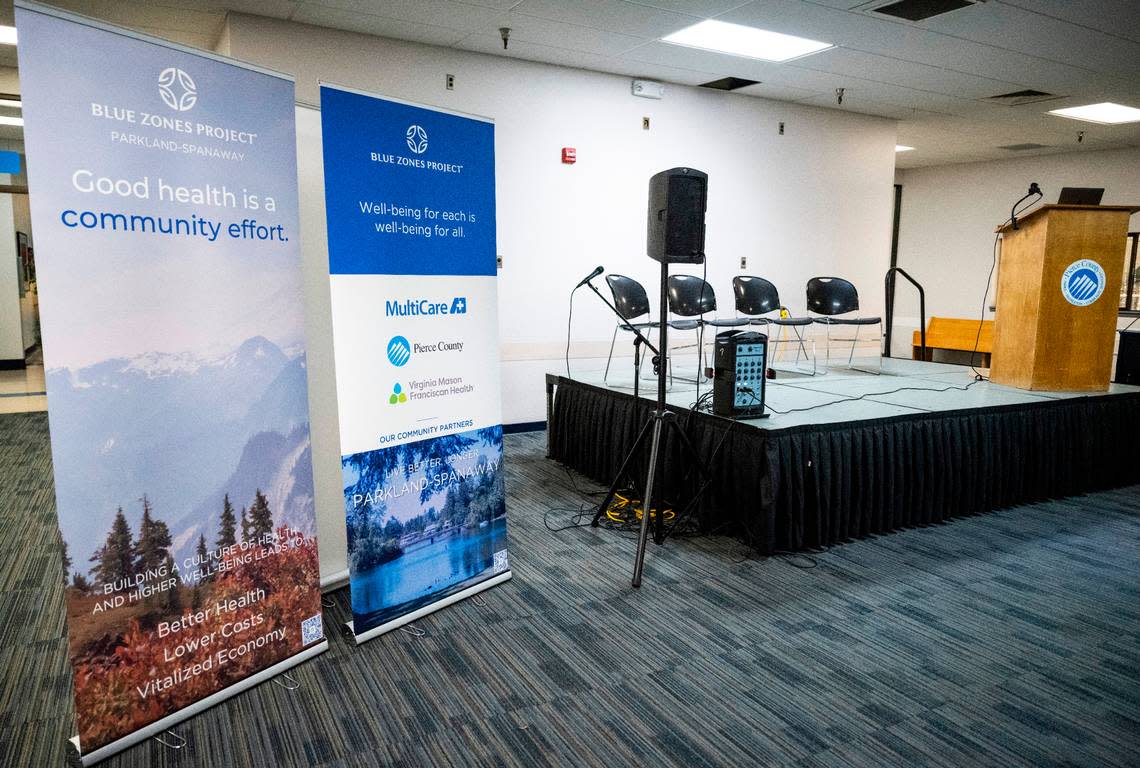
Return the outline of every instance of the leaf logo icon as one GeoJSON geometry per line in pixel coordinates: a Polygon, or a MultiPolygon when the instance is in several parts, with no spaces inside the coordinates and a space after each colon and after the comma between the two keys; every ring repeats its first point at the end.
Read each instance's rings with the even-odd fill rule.
{"type": "Polygon", "coordinates": [[[177,111],[187,111],[195,105],[197,100],[197,87],[192,77],[184,71],[175,67],[169,67],[161,71],[158,79],[159,93],[164,103],[169,107],[177,111]]]}

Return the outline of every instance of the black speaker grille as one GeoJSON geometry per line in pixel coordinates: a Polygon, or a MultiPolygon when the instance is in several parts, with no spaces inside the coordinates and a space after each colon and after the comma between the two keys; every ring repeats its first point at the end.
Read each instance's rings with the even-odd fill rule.
{"type": "Polygon", "coordinates": [[[669,210],[666,226],[666,252],[668,256],[682,258],[698,256],[703,251],[704,241],[705,179],[699,177],[689,176],[674,176],[669,179],[669,210]]]}

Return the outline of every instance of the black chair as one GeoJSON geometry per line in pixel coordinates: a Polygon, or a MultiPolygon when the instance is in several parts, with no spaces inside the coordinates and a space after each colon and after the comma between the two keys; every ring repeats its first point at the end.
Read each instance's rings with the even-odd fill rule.
{"type": "Polygon", "coordinates": [[[610,289],[615,307],[627,322],[616,324],[612,340],[603,380],[608,383],[608,374],[618,331],[632,332],[634,328],[641,330],[650,329],[659,327],[660,323],[655,321],[631,322],[637,318],[650,315],[650,307],[647,294],[642,284],[632,278],[618,274],[610,274],[605,278],[610,289]]]}
{"type": "MultiPolygon", "coordinates": [[[[850,339],[837,338],[833,341],[852,341],[848,364],[849,368],[853,367],[853,357],[859,334],[859,327],[879,324],[881,338],[882,322],[881,317],[839,317],[845,314],[858,311],[860,306],[857,289],[849,281],[836,277],[815,277],[808,281],[806,288],[807,307],[809,312],[820,316],[813,318],[814,322],[826,326],[828,339],[827,365],[830,361],[831,327],[836,326],[851,326],[855,328],[854,336],[850,339]]],[[[878,374],[882,372],[882,357],[880,353],[878,374]]]]}
{"type": "Polygon", "coordinates": [[[669,276],[667,287],[669,313],[685,319],[668,321],[669,327],[676,330],[696,330],[698,335],[697,341],[698,351],[698,381],[703,374],[705,351],[703,344],[705,326],[719,327],[738,327],[748,325],[749,321],[741,318],[731,318],[725,319],[703,316],[716,314],[717,306],[715,293],[712,287],[704,279],[691,275],[679,274],[669,276]]]}
{"type": "Polygon", "coordinates": [[[805,358],[810,357],[813,365],[811,375],[816,374],[816,361],[814,353],[809,356],[806,349],[802,328],[812,326],[813,320],[809,317],[796,318],[787,313],[787,309],[780,301],[778,292],[774,284],[764,278],[746,275],[740,275],[733,279],[736,312],[748,318],[750,324],[766,326],[774,325],[780,328],[780,335],[776,340],[769,339],[771,344],[797,343],[797,352],[794,367],[798,370],[801,352],[805,358]],[[796,338],[786,338],[785,328],[791,328],[796,338]],[[778,314],[773,317],[765,316],[774,312],[778,314]]]}

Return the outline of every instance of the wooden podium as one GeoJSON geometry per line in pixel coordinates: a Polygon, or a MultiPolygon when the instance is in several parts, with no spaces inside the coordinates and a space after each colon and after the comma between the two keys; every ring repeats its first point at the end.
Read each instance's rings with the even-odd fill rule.
{"type": "Polygon", "coordinates": [[[996,231],[1003,233],[997,291],[994,336],[990,380],[996,383],[1031,390],[1058,391],[1107,391],[1110,379],[1129,217],[1140,208],[1129,206],[1092,206],[1056,204],[1039,207],[1018,220],[1018,230],[1007,224],[996,231]]]}

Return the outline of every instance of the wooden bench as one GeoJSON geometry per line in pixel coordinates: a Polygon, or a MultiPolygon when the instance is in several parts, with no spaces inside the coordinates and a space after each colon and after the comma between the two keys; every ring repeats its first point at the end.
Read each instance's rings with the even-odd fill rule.
{"type": "MultiPolygon", "coordinates": [[[[929,322],[926,334],[926,361],[933,361],[933,350],[949,350],[970,353],[976,352],[982,355],[981,367],[989,367],[993,343],[993,320],[982,321],[956,318],[946,318],[932,317],[929,322]],[[982,325],[979,337],[979,321],[982,325]]],[[[920,332],[915,329],[912,340],[912,359],[922,360],[920,332]]]]}

